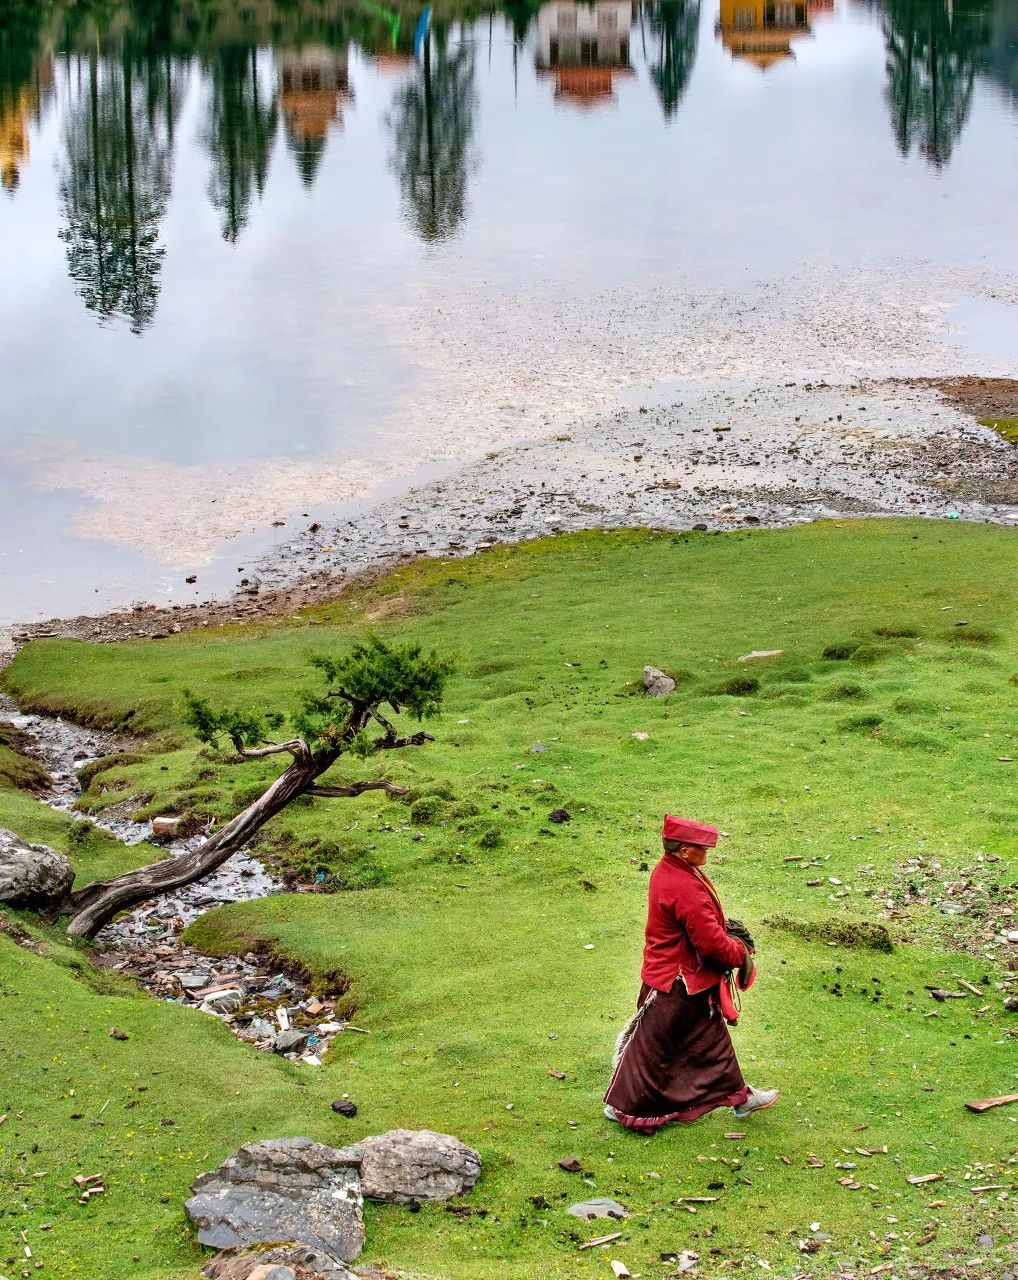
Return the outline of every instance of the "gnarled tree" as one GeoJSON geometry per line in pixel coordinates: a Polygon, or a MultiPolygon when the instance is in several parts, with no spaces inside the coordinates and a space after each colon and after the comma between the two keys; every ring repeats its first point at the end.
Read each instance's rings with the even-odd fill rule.
{"type": "Polygon", "coordinates": [[[292,757],[289,764],[256,800],[221,827],[197,849],[86,887],[71,895],[63,909],[72,914],[68,934],[91,939],[117,913],[160,894],[183,887],[206,876],[244,846],[273,817],[299,796],[352,797],[374,789],[401,796],[409,790],[386,780],[354,781],[331,780],[326,776],[344,753],[367,757],[380,752],[422,745],[433,738],[423,731],[403,735],[382,711],[383,706],[419,721],[436,714],[451,667],[434,653],[424,654],[417,645],[391,646],[376,638],[355,646],[344,658],[317,657],[311,660],[329,685],[324,692],[307,695],[288,725],[294,736],[282,741],[269,741],[269,734],[283,729],[288,720],[280,713],[261,714],[214,707],[207,701],[187,693],[188,718],[201,739],[212,746],[225,737],[234,745],[238,762],[278,755],[292,757]]]}

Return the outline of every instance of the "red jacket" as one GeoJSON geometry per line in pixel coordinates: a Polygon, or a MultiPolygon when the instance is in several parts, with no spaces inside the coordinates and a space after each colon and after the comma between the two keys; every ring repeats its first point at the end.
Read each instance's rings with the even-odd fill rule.
{"type": "Polygon", "coordinates": [[[717,984],[725,971],[740,966],[747,953],[742,941],[727,935],[725,915],[716,892],[705,874],[680,858],[665,853],[651,874],[642,979],[649,987],[668,992],[680,974],[690,995],[703,991],[717,984]]]}

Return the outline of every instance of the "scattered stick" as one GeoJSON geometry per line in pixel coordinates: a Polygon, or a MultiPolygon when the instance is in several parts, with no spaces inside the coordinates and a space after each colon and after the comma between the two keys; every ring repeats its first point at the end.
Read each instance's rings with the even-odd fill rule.
{"type": "Polygon", "coordinates": [[[579,1250],[588,1250],[614,1241],[622,1237],[623,1232],[618,1232],[596,1238],[579,1245],[579,1250]]]}

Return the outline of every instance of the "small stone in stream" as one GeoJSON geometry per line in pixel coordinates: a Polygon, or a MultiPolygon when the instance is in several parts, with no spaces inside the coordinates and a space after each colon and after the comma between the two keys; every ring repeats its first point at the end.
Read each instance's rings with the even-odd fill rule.
{"type": "Polygon", "coordinates": [[[244,992],[239,989],[228,989],[211,996],[203,1002],[201,1007],[203,1011],[221,1015],[226,1015],[234,1013],[239,1009],[244,1000],[244,992]]]}
{"type": "Polygon", "coordinates": [[[393,1130],[343,1149],[343,1154],[360,1159],[361,1190],[366,1198],[397,1204],[409,1204],[416,1201],[445,1201],[472,1188],[480,1174],[481,1162],[479,1153],[452,1136],[429,1131],[393,1130]]]}
{"type": "Polygon", "coordinates": [[[583,1220],[592,1220],[598,1218],[608,1218],[619,1220],[629,1217],[628,1212],[621,1204],[614,1200],[605,1198],[599,1198],[571,1206],[566,1211],[570,1214],[583,1220]]]}
{"type": "Polygon", "coordinates": [[[302,1031],[295,1028],[292,1028],[279,1032],[275,1039],[274,1050],[277,1054],[283,1054],[300,1051],[304,1048],[309,1037],[310,1033],[306,1031],[302,1031]]]}
{"type": "Polygon", "coordinates": [[[187,575],[184,580],[187,584],[193,584],[197,582],[197,575],[187,575]]]}
{"type": "Polygon", "coordinates": [[[557,808],[549,813],[549,821],[558,824],[562,824],[571,821],[571,816],[568,811],[562,808],[557,808]]]}
{"type": "Polygon", "coordinates": [[[350,1118],[354,1118],[358,1112],[358,1108],[355,1103],[347,1099],[337,1099],[331,1105],[332,1111],[345,1117],[350,1118]]]}
{"type": "Polygon", "coordinates": [[[157,842],[171,841],[177,838],[183,820],[178,816],[160,816],[152,819],[152,839],[157,842]]]}
{"type": "Polygon", "coordinates": [[[676,681],[658,668],[648,665],[643,668],[643,685],[648,696],[655,697],[665,697],[675,691],[676,681]]]}
{"type": "Polygon", "coordinates": [[[185,1210],[198,1228],[199,1242],[218,1249],[283,1241],[322,1252],[329,1260],[349,1262],[357,1258],[363,1249],[364,1233],[357,1155],[335,1150],[304,1137],[246,1143],[215,1171],[200,1175],[193,1184],[194,1196],[185,1203],[185,1210]]]}
{"type": "Polygon", "coordinates": [[[44,907],[57,902],[70,890],[74,877],[73,867],[64,856],[45,846],[27,843],[11,831],[0,828],[0,903],[18,907],[44,907]]]}

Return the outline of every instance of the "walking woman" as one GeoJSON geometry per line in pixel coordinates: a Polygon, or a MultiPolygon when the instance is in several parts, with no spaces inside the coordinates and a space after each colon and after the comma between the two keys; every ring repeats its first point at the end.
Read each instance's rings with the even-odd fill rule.
{"type": "Polygon", "coordinates": [[[738,1016],[732,1004],[732,984],[745,991],[755,978],[752,938],[739,922],[727,920],[717,892],[702,869],[719,836],[717,827],[667,815],[663,824],[663,856],[651,874],[641,988],[636,1014],[618,1038],[612,1079],[606,1097],[605,1116],[632,1130],[649,1135],[671,1122],[690,1122],[719,1107],[733,1107],[739,1120],[773,1105],[780,1095],[776,1089],[761,1090],[745,1084],[727,1025],[738,1016]]]}

